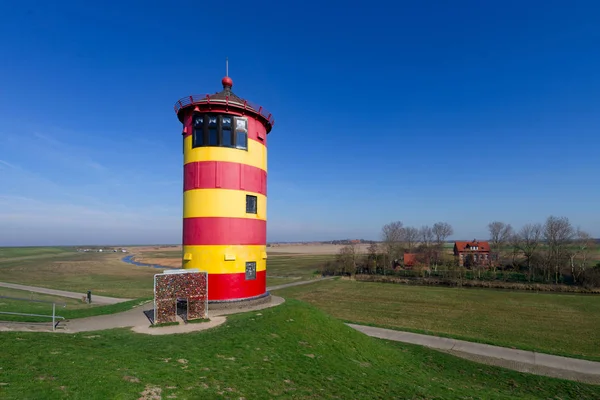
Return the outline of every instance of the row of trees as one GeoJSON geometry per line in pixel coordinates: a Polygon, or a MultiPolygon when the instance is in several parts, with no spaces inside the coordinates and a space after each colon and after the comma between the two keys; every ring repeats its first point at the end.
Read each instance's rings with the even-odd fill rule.
{"type": "MultiPolygon", "coordinates": [[[[475,271],[477,277],[481,277],[482,273],[495,276],[498,270],[509,271],[526,275],[528,281],[561,283],[565,282],[578,284],[585,280],[590,281],[590,275],[585,273],[593,266],[592,260],[597,244],[590,234],[578,228],[574,228],[567,217],[549,216],[544,223],[528,223],[516,232],[510,224],[499,221],[489,222],[488,227],[491,252],[488,263],[478,261],[467,263],[467,268],[475,271]]],[[[326,266],[330,273],[349,274],[357,273],[388,274],[401,267],[404,253],[416,253],[418,264],[429,271],[461,271],[457,260],[450,249],[444,246],[448,239],[454,232],[452,226],[445,222],[438,222],[430,226],[426,225],[419,228],[405,225],[400,221],[394,221],[383,226],[381,233],[381,242],[370,244],[366,252],[360,251],[358,244],[350,244],[342,248],[335,261],[326,266]]]]}
{"type": "Polygon", "coordinates": [[[490,236],[490,247],[497,256],[498,262],[491,266],[508,265],[514,268],[524,265],[530,277],[543,276],[546,281],[554,280],[554,283],[558,283],[562,275],[566,274],[566,269],[574,284],[579,282],[586,270],[593,265],[592,258],[597,246],[596,240],[587,232],[579,228],[574,228],[567,217],[549,216],[544,223],[530,223],[525,225],[518,231],[514,231],[511,225],[500,221],[494,221],[488,225],[490,236]]]}

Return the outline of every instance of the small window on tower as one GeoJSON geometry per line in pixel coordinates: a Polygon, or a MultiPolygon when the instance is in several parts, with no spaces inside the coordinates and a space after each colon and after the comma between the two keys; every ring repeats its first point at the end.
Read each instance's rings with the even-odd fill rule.
{"type": "Polygon", "coordinates": [[[257,196],[251,195],[246,195],[246,213],[257,214],[257,196]]]}
{"type": "Polygon", "coordinates": [[[246,262],[246,272],[245,276],[246,280],[252,280],[256,279],[256,262],[252,261],[253,262],[246,262]]]}

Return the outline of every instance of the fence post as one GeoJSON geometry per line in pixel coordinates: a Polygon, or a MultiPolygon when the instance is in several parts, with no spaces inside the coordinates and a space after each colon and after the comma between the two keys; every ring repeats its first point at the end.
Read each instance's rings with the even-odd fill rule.
{"type": "Polygon", "coordinates": [[[55,303],[53,303],[52,321],[52,328],[54,332],[55,330],[55,303]]]}

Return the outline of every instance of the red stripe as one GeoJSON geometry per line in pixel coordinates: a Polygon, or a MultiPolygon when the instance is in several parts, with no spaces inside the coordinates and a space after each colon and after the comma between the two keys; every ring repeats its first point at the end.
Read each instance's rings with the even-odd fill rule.
{"type": "Polygon", "coordinates": [[[196,218],[183,218],[183,245],[266,245],[266,229],[267,225],[265,220],[246,218],[208,217],[200,217],[196,218]]]}
{"type": "Polygon", "coordinates": [[[266,271],[257,271],[255,280],[246,280],[245,273],[229,274],[208,274],[208,297],[209,301],[220,300],[230,300],[241,299],[263,295],[266,291],[266,271]]]}
{"type": "Polygon", "coordinates": [[[266,171],[256,167],[245,164],[220,161],[202,161],[189,163],[184,165],[184,191],[196,189],[203,189],[218,188],[249,191],[266,195],[267,187],[267,175],[266,171]]]}

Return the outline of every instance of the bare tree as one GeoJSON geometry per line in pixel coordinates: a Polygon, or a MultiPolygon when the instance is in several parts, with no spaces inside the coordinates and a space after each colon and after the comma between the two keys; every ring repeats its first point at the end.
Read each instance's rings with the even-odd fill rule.
{"type": "Polygon", "coordinates": [[[368,273],[372,273],[377,271],[379,265],[381,265],[380,263],[381,251],[380,247],[378,243],[372,242],[367,249],[367,257],[366,261],[367,261],[366,265],[368,270],[368,273]]]}
{"type": "Polygon", "coordinates": [[[357,247],[355,243],[351,243],[341,248],[337,256],[337,261],[341,269],[342,275],[351,275],[355,273],[357,268],[358,251],[357,247]]]}
{"type": "Polygon", "coordinates": [[[432,228],[427,225],[423,225],[419,230],[419,238],[421,242],[420,246],[422,249],[423,257],[423,261],[429,268],[431,265],[431,259],[433,258],[433,254],[435,250],[433,247],[435,237],[432,228]]]}
{"type": "Polygon", "coordinates": [[[532,261],[537,254],[540,243],[541,242],[543,229],[541,224],[537,223],[533,224],[528,224],[524,225],[516,236],[516,244],[518,248],[523,254],[526,260],[527,266],[529,273],[529,278],[530,282],[534,275],[534,271],[532,261]]]}
{"type": "Polygon", "coordinates": [[[554,270],[555,284],[557,284],[561,267],[564,266],[569,257],[568,250],[569,252],[568,246],[574,236],[574,230],[567,217],[559,217],[551,216],[548,217],[544,226],[543,235],[548,247],[548,265],[553,267],[554,270]]]}
{"type": "Polygon", "coordinates": [[[453,229],[449,223],[443,222],[438,222],[433,225],[432,230],[434,236],[436,241],[436,248],[434,254],[434,267],[437,271],[437,266],[439,262],[444,251],[443,249],[443,245],[445,241],[449,236],[453,234],[453,229]]]}
{"type": "Polygon", "coordinates": [[[412,227],[406,227],[404,230],[404,238],[409,252],[411,252],[416,244],[419,240],[420,233],[418,228],[412,227]]]}
{"type": "Polygon", "coordinates": [[[591,236],[586,232],[578,228],[575,234],[574,248],[570,255],[570,261],[571,271],[574,283],[577,283],[582,273],[584,273],[590,258],[591,252],[594,250],[595,242],[591,236]]]}
{"type": "MultiPolygon", "coordinates": [[[[403,224],[401,221],[396,221],[384,225],[382,229],[382,236],[383,244],[387,258],[387,263],[383,264],[389,264],[398,260],[403,253],[403,243],[405,235],[403,224]]],[[[384,275],[385,273],[386,265],[384,265],[384,275]]]]}
{"type": "Polygon", "coordinates": [[[437,245],[442,245],[448,237],[454,233],[451,225],[445,222],[438,222],[433,225],[432,231],[435,237],[437,245]]]}
{"type": "Polygon", "coordinates": [[[420,227],[419,234],[419,238],[422,244],[425,248],[429,248],[433,244],[434,238],[434,234],[432,228],[427,225],[420,227]]]}
{"type": "MultiPolygon", "coordinates": [[[[498,263],[493,260],[500,260],[503,248],[507,245],[513,234],[513,229],[511,225],[499,221],[495,221],[488,224],[488,228],[490,235],[490,242],[491,248],[493,255],[491,265],[494,271],[498,263]]],[[[514,251],[513,253],[513,262],[514,260],[514,251]]]]}

